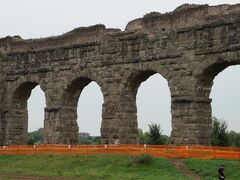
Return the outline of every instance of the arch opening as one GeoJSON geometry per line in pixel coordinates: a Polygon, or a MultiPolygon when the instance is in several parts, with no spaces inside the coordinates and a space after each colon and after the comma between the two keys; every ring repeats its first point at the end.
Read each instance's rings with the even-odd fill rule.
{"type": "MultiPolygon", "coordinates": [[[[224,119],[229,125],[229,129],[231,129],[232,123],[230,119],[231,117],[227,115],[226,116],[221,113],[225,114],[228,108],[232,110],[234,109],[233,104],[238,105],[235,99],[239,95],[231,96],[234,94],[227,92],[231,86],[231,90],[237,89],[232,85],[237,84],[231,81],[234,80],[233,76],[237,77],[240,75],[230,75],[236,73],[240,70],[231,70],[239,67],[239,63],[237,60],[233,60],[225,61],[224,59],[218,58],[215,63],[211,64],[206,68],[204,70],[200,77],[201,77],[198,82],[197,95],[198,97],[203,100],[202,106],[198,106],[202,112],[202,115],[198,115],[201,121],[199,123],[199,127],[205,125],[204,132],[204,136],[207,141],[209,145],[212,144],[216,145],[215,140],[213,135],[215,131],[213,127],[216,118],[219,120],[224,119]],[[232,98],[232,102],[226,103],[232,98]],[[228,79],[229,75],[232,78],[228,79]],[[229,96],[234,97],[229,99],[229,96]]],[[[236,114],[237,110],[233,110],[236,112],[231,111],[231,115],[236,114]]],[[[238,81],[235,79],[236,82],[238,81]]],[[[237,127],[239,126],[234,126],[237,127]]]]}
{"type": "MultiPolygon", "coordinates": [[[[149,125],[160,125],[160,132],[162,140],[156,143],[164,144],[169,143],[169,137],[171,133],[171,98],[170,91],[167,80],[160,74],[153,71],[146,71],[141,73],[136,77],[133,88],[135,93],[137,109],[137,117],[138,129],[141,129],[139,134],[149,132],[149,125]]],[[[139,137],[139,143],[153,143],[149,138],[145,136],[146,139],[140,139],[143,137],[139,137]]]]}
{"type": "Polygon", "coordinates": [[[75,137],[71,140],[65,140],[75,144],[82,143],[100,143],[101,139],[100,131],[101,127],[102,119],[102,113],[103,95],[100,86],[94,81],[90,79],[85,77],[81,77],[74,80],[69,86],[66,90],[63,97],[63,107],[68,107],[67,113],[71,115],[67,117],[71,122],[69,128],[72,133],[71,137],[75,137]]]}
{"type": "MultiPolygon", "coordinates": [[[[36,112],[40,113],[42,117],[41,116],[40,121],[44,122],[44,100],[46,104],[46,102],[44,94],[36,82],[26,82],[22,84],[14,91],[12,98],[11,113],[10,111],[11,120],[8,121],[7,126],[6,134],[7,136],[5,145],[6,144],[27,144],[28,131],[29,130],[33,129],[29,127],[29,121],[30,120],[31,120],[31,126],[34,124],[39,124],[34,120],[39,117],[37,117],[36,112]],[[36,91],[40,91],[40,95],[36,100],[34,97],[35,104],[39,106],[39,104],[38,100],[42,98],[42,107],[40,104],[40,109],[36,111],[36,108],[34,105],[30,109],[30,111],[35,110],[32,112],[27,111],[29,110],[28,101],[29,98],[32,93],[32,90],[37,86],[38,86],[36,90],[36,91]],[[29,116],[29,113],[30,113],[30,119],[29,120],[29,116]]],[[[43,127],[43,124],[39,126],[43,127]]],[[[30,101],[32,101],[31,98],[30,101]]]]}
{"type": "Polygon", "coordinates": [[[41,89],[39,85],[33,89],[29,98],[27,101],[28,117],[28,134],[30,133],[30,137],[28,136],[28,144],[34,143],[43,143],[44,141],[43,137],[44,121],[44,109],[46,106],[46,100],[44,92],[41,89]]]}
{"type": "Polygon", "coordinates": [[[79,142],[82,143],[100,143],[100,137],[101,137],[100,133],[102,118],[102,113],[103,95],[100,88],[96,82],[93,81],[87,85],[83,90],[80,95],[77,107],[77,112],[78,116],[77,120],[79,128],[79,142]]]}
{"type": "Polygon", "coordinates": [[[222,71],[216,76],[215,76],[213,81],[213,85],[211,89],[210,97],[212,100],[211,107],[212,105],[212,116],[216,117],[216,118],[225,120],[227,122],[228,126],[228,130],[232,130],[236,132],[240,132],[240,128],[239,121],[240,114],[238,109],[240,106],[240,101],[236,100],[240,98],[240,87],[239,83],[237,83],[240,76],[240,65],[233,65],[235,66],[230,66],[226,68],[222,71]]]}

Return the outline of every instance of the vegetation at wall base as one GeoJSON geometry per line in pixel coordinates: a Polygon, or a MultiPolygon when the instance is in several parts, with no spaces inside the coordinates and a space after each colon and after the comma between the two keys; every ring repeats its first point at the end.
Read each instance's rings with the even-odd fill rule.
{"type": "Polygon", "coordinates": [[[222,119],[219,119],[215,117],[212,117],[212,127],[211,140],[211,144],[214,146],[227,146],[236,147],[240,147],[240,133],[234,131],[230,131],[230,132],[226,129],[228,129],[228,125],[226,121],[222,119]]]}
{"type": "MultiPolygon", "coordinates": [[[[39,129],[28,133],[28,139],[27,143],[28,145],[41,144],[44,142],[43,133],[43,128],[39,128],[39,129]]],[[[101,137],[99,136],[91,136],[83,137],[79,135],[79,143],[77,144],[101,144],[101,137]]]]}
{"type": "Polygon", "coordinates": [[[79,144],[101,144],[101,137],[99,136],[91,136],[87,137],[79,137],[79,144]]]}
{"type": "MultiPolygon", "coordinates": [[[[214,146],[223,146],[240,147],[240,132],[230,131],[227,130],[228,126],[227,122],[225,120],[216,118],[217,117],[212,117],[212,127],[211,140],[211,144],[214,146]]],[[[149,127],[149,131],[147,132],[143,132],[140,128],[139,131],[139,143],[142,144],[160,145],[164,145],[169,144],[170,140],[170,138],[166,135],[162,134],[162,130],[160,124],[152,123],[148,125],[149,127]]],[[[43,143],[43,128],[39,128],[38,130],[28,133],[28,144],[30,145],[35,144],[39,144],[43,143]]],[[[83,137],[79,135],[79,144],[101,144],[101,137],[99,136],[89,136],[83,137]]]]}
{"type": "Polygon", "coordinates": [[[142,129],[139,129],[139,143],[142,144],[151,144],[158,145],[169,144],[169,137],[167,135],[163,135],[162,132],[162,130],[160,124],[152,123],[148,125],[149,127],[149,131],[147,132],[143,132],[142,129]]]}
{"type": "Polygon", "coordinates": [[[43,139],[43,128],[39,128],[39,129],[32,132],[29,132],[28,135],[28,139],[27,144],[29,145],[38,144],[42,144],[44,140],[43,139]]]}

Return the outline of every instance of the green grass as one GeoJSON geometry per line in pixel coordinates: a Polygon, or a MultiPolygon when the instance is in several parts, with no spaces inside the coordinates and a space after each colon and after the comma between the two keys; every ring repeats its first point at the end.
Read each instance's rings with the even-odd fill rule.
{"type": "Polygon", "coordinates": [[[18,173],[27,175],[42,176],[74,177],[83,180],[151,180],[184,180],[189,179],[180,172],[173,166],[171,162],[165,159],[153,158],[152,164],[148,165],[137,165],[132,162],[132,158],[127,156],[111,155],[87,155],[71,156],[49,155],[0,155],[0,173],[18,173]]]}
{"type": "Polygon", "coordinates": [[[239,180],[240,178],[240,161],[221,160],[206,160],[188,159],[184,159],[183,161],[187,166],[189,169],[193,171],[202,176],[204,180],[215,180],[217,176],[217,171],[220,165],[224,165],[225,169],[224,171],[225,173],[226,179],[233,180],[239,180]]]}
{"type": "MultiPolygon", "coordinates": [[[[166,159],[154,158],[152,163],[148,165],[144,165],[133,163],[133,158],[127,156],[113,155],[81,155],[77,156],[43,155],[0,155],[0,173],[19,174],[35,176],[73,177],[82,180],[187,180],[189,179],[176,169],[170,161],[166,159]]],[[[226,179],[236,180],[240,180],[240,161],[214,160],[183,159],[183,161],[188,167],[190,169],[203,177],[203,179],[208,180],[217,179],[217,170],[220,165],[225,165],[225,171],[226,179]]]]}

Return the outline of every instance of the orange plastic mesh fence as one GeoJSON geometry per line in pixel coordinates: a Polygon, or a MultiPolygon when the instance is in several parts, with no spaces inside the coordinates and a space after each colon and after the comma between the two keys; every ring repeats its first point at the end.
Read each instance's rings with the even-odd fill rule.
{"type": "Polygon", "coordinates": [[[227,147],[205,146],[184,146],[162,145],[146,145],[130,144],[108,145],[110,144],[104,145],[105,144],[97,145],[70,145],[48,144],[43,144],[39,145],[32,145],[10,146],[0,146],[0,154],[54,154],[69,155],[92,154],[113,154],[128,155],[132,156],[142,154],[149,154],[155,157],[170,158],[186,158],[209,159],[221,159],[236,160],[240,160],[240,147],[227,147]]]}

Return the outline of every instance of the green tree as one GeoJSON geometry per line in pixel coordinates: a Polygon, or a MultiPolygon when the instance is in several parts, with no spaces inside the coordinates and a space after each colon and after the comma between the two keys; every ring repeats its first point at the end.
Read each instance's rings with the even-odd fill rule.
{"type": "Polygon", "coordinates": [[[211,141],[212,145],[219,146],[228,146],[228,135],[227,128],[228,126],[225,120],[221,119],[222,120],[215,118],[217,117],[212,117],[212,126],[211,141]]]}
{"type": "Polygon", "coordinates": [[[149,144],[150,138],[150,133],[148,132],[143,132],[142,129],[139,129],[138,133],[139,131],[139,144],[149,144]]]}
{"type": "Polygon", "coordinates": [[[95,136],[83,137],[79,136],[79,142],[77,143],[82,144],[101,144],[101,136],[95,136]]]}
{"type": "Polygon", "coordinates": [[[139,144],[145,144],[144,141],[144,134],[142,129],[138,129],[139,140],[139,144]]]}
{"type": "Polygon", "coordinates": [[[101,144],[101,136],[96,136],[94,137],[93,138],[93,144],[101,144]]]}
{"type": "Polygon", "coordinates": [[[93,144],[92,139],[91,137],[80,137],[79,140],[79,144],[93,144]]]}
{"type": "Polygon", "coordinates": [[[228,142],[229,146],[231,146],[240,147],[240,133],[238,133],[234,131],[230,131],[228,134],[228,142]]]}
{"type": "Polygon", "coordinates": [[[155,124],[157,123],[151,123],[153,124],[149,124],[149,144],[156,144],[154,145],[167,144],[168,142],[168,138],[166,138],[166,135],[162,135],[162,131],[159,123],[159,125],[155,124]]]}
{"type": "Polygon", "coordinates": [[[28,133],[28,139],[27,144],[31,145],[34,144],[38,144],[43,143],[43,128],[39,128],[38,130],[31,132],[28,133]]]}

